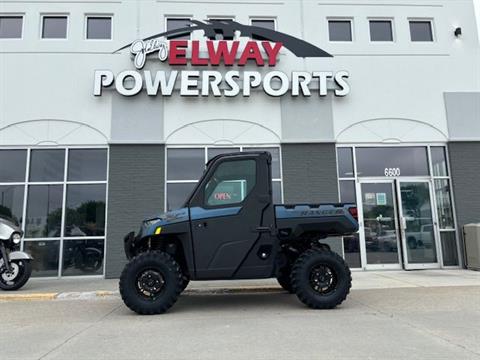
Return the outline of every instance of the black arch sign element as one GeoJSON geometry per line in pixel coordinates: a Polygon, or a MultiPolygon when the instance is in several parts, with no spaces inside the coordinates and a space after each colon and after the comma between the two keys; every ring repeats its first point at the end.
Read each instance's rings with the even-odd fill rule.
{"type": "MultiPolygon", "coordinates": [[[[161,37],[176,36],[181,36],[188,35],[193,32],[202,30],[207,38],[214,39],[216,34],[221,33],[233,37],[234,31],[239,31],[243,37],[254,37],[267,41],[280,42],[297,57],[333,57],[332,55],[321,49],[305,41],[290,35],[277,31],[255,26],[241,24],[232,20],[207,20],[203,22],[195,20],[190,20],[193,26],[181,28],[164,32],[147,37],[141,40],[145,41],[161,37]]],[[[132,43],[118,49],[114,53],[130,47],[132,43]]]]}

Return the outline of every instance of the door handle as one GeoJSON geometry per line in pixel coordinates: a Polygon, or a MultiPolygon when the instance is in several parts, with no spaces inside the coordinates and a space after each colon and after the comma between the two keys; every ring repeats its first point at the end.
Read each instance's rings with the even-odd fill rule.
{"type": "Polygon", "coordinates": [[[260,227],[262,226],[255,228],[255,232],[263,233],[270,232],[271,232],[271,228],[269,227],[260,227]]]}
{"type": "Polygon", "coordinates": [[[206,223],[208,222],[201,222],[197,224],[196,227],[199,228],[206,228],[208,224],[206,223]]]}

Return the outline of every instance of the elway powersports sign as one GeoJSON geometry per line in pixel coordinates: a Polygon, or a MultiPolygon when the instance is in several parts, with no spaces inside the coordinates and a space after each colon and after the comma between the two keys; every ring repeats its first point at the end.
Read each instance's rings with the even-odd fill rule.
{"type": "Polygon", "coordinates": [[[191,26],[165,32],[135,41],[115,51],[116,52],[129,48],[136,70],[126,70],[115,75],[111,70],[96,70],[94,76],[94,96],[102,96],[102,90],[113,85],[118,93],[124,96],[135,96],[143,90],[150,96],[170,96],[177,87],[181,96],[218,96],[233,97],[241,94],[246,97],[250,96],[252,88],[261,87],[266,94],[277,97],[290,92],[292,96],[311,96],[313,90],[320,96],[327,96],[329,81],[335,83],[335,88],[331,90],[337,96],[344,96],[349,93],[350,87],[347,81],[349,75],[347,71],[334,72],[330,71],[292,71],[290,77],[282,71],[273,70],[263,74],[258,71],[248,71],[230,70],[223,72],[212,70],[190,70],[190,68],[222,65],[238,69],[252,63],[259,67],[276,66],[280,50],[284,47],[298,57],[333,57],[329,53],[305,41],[277,31],[254,26],[243,25],[234,21],[218,20],[209,20],[205,22],[191,20],[191,26]],[[143,69],[148,59],[153,58],[155,53],[159,60],[173,66],[183,66],[189,70],[152,71],[143,69]],[[205,41],[175,39],[196,31],[204,31],[205,41]],[[233,38],[238,33],[237,40],[215,40],[217,34],[222,34],[226,38],[233,38]],[[240,37],[248,37],[249,41],[239,41],[240,37]]]}

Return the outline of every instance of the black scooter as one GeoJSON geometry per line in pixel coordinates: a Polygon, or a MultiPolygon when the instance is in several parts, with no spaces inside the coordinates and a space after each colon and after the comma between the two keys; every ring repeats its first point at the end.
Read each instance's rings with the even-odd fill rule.
{"type": "Polygon", "coordinates": [[[23,234],[20,228],[15,223],[0,217],[0,289],[7,290],[16,290],[22,287],[27,282],[30,277],[32,270],[31,262],[33,259],[30,255],[24,252],[15,250],[20,244],[23,234]]]}

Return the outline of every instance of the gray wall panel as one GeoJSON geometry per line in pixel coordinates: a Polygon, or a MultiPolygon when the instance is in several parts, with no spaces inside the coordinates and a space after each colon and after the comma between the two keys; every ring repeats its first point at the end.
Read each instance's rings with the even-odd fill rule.
{"type": "Polygon", "coordinates": [[[323,202],[338,202],[338,193],[335,143],[318,143],[316,144],[282,144],[283,179],[284,193],[284,199],[286,203],[306,202],[310,203],[323,202]]]}
{"type": "Polygon", "coordinates": [[[112,95],[111,143],[134,143],[138,144],[145,143],[158,143],[164,141],[163,131],[164,125],[164,102],[162,97],[150,97],[142,94],[137,96],[133,99],[119,95],[112,95]]]}
{"type": "Polygon", "coordinates": [[[449,135],[449,139],[452,141],[480,141],[480,92],[453,92],[451,93],[444,93],[449,135]]]}
{"type": "Polygon", "coordinates": [[[478,179],[480,175],[480,142],[451,142],[449,145],[449,153],[452,183],[453,183],[453,192],[455,199],[455,204],[459,233],[462,234],[462,226],[469,223],[480,223],[480,189],[478,179]]]}
{"type": "Polygon", "coordinates": [[[312,98],[319,96],[316,94],[310,98],[285,96],[280,99],[281,107],[282,129],[282,141],[294,143],[323,142],[330,142],[334,141],[332,106],[332,95],[322,98],[312,98]]]}
{"type": "Polygon", "coordinates": [[[129,231],[138,231],[141,221],[146,217],[164,210],[164,168],[165,150],[164,145],[111,145],[110,150],[107,228],[106,278],[118,277],[126,261],[123,246],[123,238],[129,231]]]}

